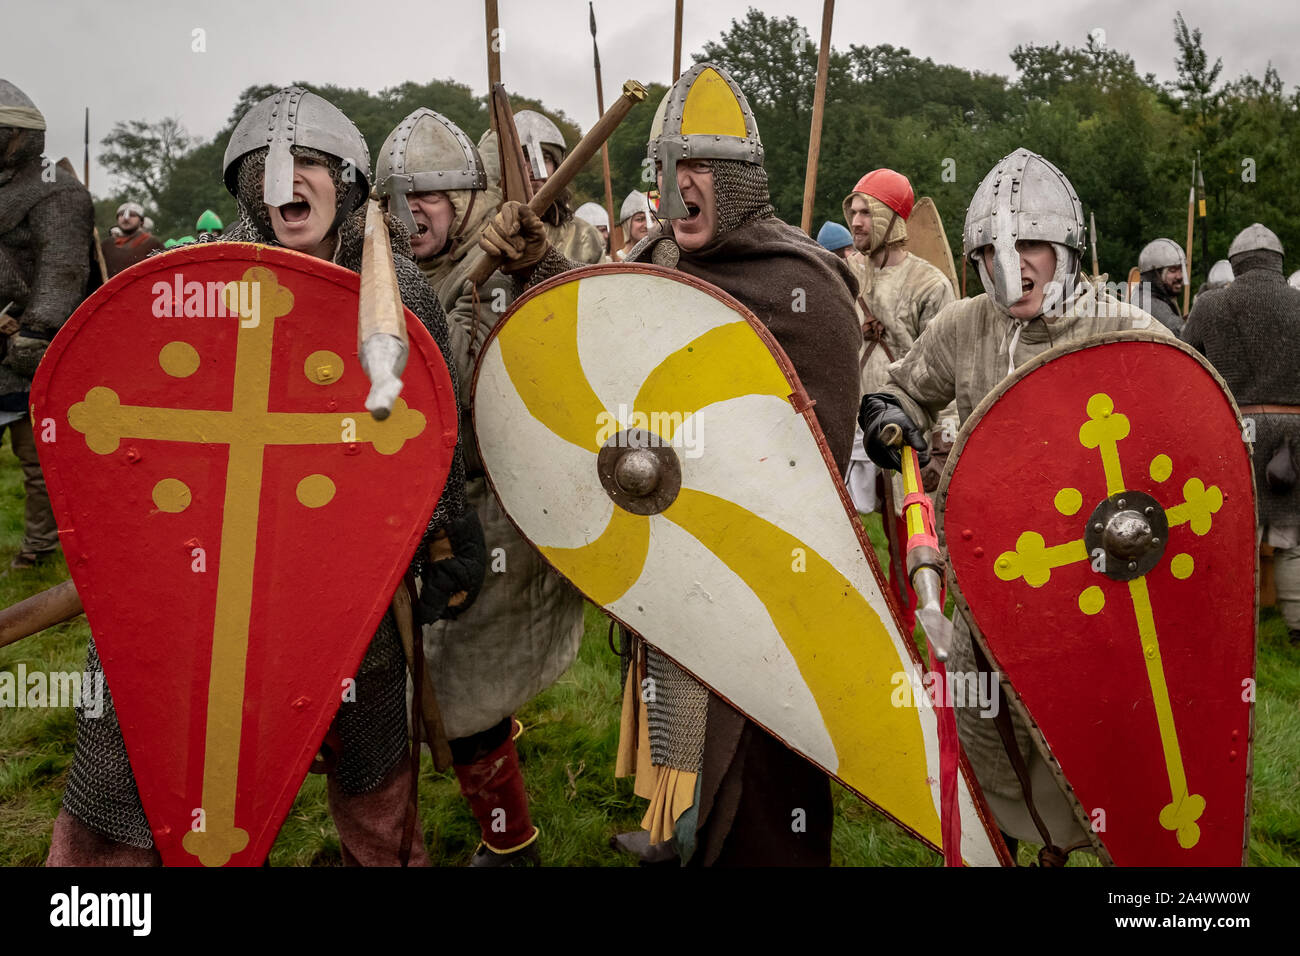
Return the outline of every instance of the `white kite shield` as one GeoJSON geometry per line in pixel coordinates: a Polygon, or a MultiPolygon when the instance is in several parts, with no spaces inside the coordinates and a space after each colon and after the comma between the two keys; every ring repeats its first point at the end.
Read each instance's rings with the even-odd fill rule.
{"type": "MultiPolygon", "coordinates": [[[[884,594],[883,578],[790,361],[758,319],[736,300],[705,282],[657,266],[627,265],[578,268],[539,286],[520,299],[484,346],[471,402],[479,450],[490,482],[510,519],[543,556],[594,603],[655,646],[740,711],[926,843],[940,848],[939,743],[935,713],[924,697],[925,668],[884,594]]],[[[959,789],[962,858],[969,864],[994,865],[1011,862],[964,759],[959,789]]]]}

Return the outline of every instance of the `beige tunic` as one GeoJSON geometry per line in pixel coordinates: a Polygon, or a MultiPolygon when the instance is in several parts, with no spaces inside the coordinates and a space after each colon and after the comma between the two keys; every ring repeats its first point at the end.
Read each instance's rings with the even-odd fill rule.
{"type": "Polygon", "coordinates": [[[426,658],[449,739],[457,739],[488,729],[555,682],[576,657],[583,630],[583,601],[581,595],[544,561],[511,524],[487,484],[472,433],[471,392],[474,365],[491,330],[502,320],[514,297],[513,280],[496,271],[477,290],[464,278],[482,256],[475,240],[496,206],[489,200],[473,216],[472,235],[460,255],[442,263],[444,279],[436,291],[447,309],[450,341],[460,378],[456,384],[462,412],[461,424],[467,475],[466,498],[481,519],[488,556],[488,569],[476,604],[455,621],[444,621],[425,629],[426,658]]]}
{"type": "MultiPolygon", "coordinates": [[[[897,397],[911,420],[928,429],[942,410],[955,400],[959,419],[963,424],[974,408],[1015,368],[1054,346],[1107,332],[1136,328],[1173,338],[1165,327],[1137,308],[1118,301],[1080,276],[1080,291],[1065,315],[1046,323],[1039,318],[1023,324],[998,310],[987,294],[949,304],[930,324],[905,358],[890,367],[889,382],[882,390],[897,397]]],[[[1027,810],[1020,787],[992,718],[980,718],[978,708],[957,708],[956,715],[960,739],[1000,828],[1017,839],[1042,842],[1027,810]]],[[[1049,766],[1033,744],[1027,727],[1013,710],[1013,727],[1033,783],[1035,804],[1056,844],[1063,847],[1086,839],[1069,802],[1056,784],[1049,766]]],[[[950,675],[976,671],[969,626],[961,614],[955,616],[952,654],[947,664],[950,675]]]]}
{"type": "MultiPolygon", "coordinates": [[[[904,357],[925,328],[943,308],[955,300],[952,285],[938,268],[909,251],[898,265],[876,268],[865,255],[852,254],[846,259],[859,282],[859,294],[855,302],[859,323],[864,325],[873,316],[883,327],[883,340],[873,348],[865,333],[859,348],[861,396],[879,391],[887,383],[890,363],[904,357]]],[[[859,427],[854,443],[853,460],[845,477],[852,500],[860,511],[884,510],[876,497],[877,467],[870,461],[862,447],[862,435],[859,427]]],[[[892,478],[896,514],[900,514],[903,495],[901,477],[895,473],[892,478]]]]}
{"type": "MultiPolygon", "coordinates": [[[[899,264],[877,269],[863,256],[850,256],[848,261],[859,281],[859,295],[856,303],[860,323],[868,320],[867,311],[884,325],[884,343],[893,361],[902,360],[925,328],[942,309],[954,301],[952,285],[936,267],[909,252],[899,264]]],[[[878,345],[862,370],[862,395],[877,391],[888,382],[888,365],[891,360],[878,345]]],[[[864,341],[860,350],[860,364],[870,343],[864,341]]]]}

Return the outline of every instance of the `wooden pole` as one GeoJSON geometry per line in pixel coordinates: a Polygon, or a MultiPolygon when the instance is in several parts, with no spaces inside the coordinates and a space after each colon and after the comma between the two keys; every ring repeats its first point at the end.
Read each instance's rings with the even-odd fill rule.
{"type": "Polygon", "coordinates": [[[89,149],[89,108],[85,107],[85,114],[84,139],[83,176],[83,184],[89,191],[90,158],[89,149]]]}
{"type": "Polygon", "coordinates": [[[83,607],[74,583],[70,579],[0,611],[0,648],[55,625],[71,619],[83,613],[83,607]]]}
{"type": "MultiPolygon", "coordinates": [[[[608,145],[607,141],[601,145],[603,171],[607,214],[609,218],[609,250],[611,254],[623,246],[621,230],[614,214],[613,194],[608,145]]],[[[594,67],[598,110],[598,115],[604,116],[602,74],[597,43],[597,30],[593,4],[589,1],[590,25],[593,42],[594,67]]]]}
{"type": "Polygon", "coordinates": [[[485,10],[487,49],[489,81],[489,91],[501,82],[500,53],[500,35],[497,4],[497,0],[485,0],[485,10]]]}
{"type": "Polygon", "coordinates": [[[1195,206],[1195,163],[1194,165],[1192,181],[1189,191],[1187,218],[1187,233],[1185,251],[1185,269],[1184,282],[1183,315],[1186,316],[1190,303],[1191,268],[1190,268],[1192,248],[1195,206]]]}
{"type": "MultiPolygon", "coordinates": [[[[594,155],[635,105],[645,99],[646,91],[642,85],[629,79],[624,85],[620,96],[569,153],[556,171],[550,175],[527,205],[538,215],[544,212],[594,155]]],[[[478,265],[465,278],[479,285],[498,267],[499,261],[495,257],[484,255],[478,265]]]]}
{"type": "Polygon", "coordinates": [[[683,0],[676,0],[675,9],[674,43],[673,50],[673,81],[675,84],[681,73],[681,48],[683,13],[683,0]]]}
{"type": "Polygon", "coordinates": [[[803,201],[802,228],[805,233],[812,235],[812,223],[824,106],[829,64],[831,30],[834,8],[834,0],[824,0],[821,35],[810,138],[805,178],[803,201]]]}

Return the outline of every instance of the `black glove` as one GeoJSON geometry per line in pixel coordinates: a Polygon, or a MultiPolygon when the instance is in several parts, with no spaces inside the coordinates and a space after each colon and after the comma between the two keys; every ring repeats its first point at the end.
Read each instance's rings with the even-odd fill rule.
{"type": "Polygon", "coordinates": [[[883,469],[902,470],[901,448],[887,446],[881,438],[881,433],[887,425],[896,424],[901,428],[903,441],[917,451],[918,465],[925,466],[930,460],[928,439],[905,413],[894,396],[884,393],[874,393],[864,396],[860,408],[858,420],[864,434],[863,447],[871,461],[883,469]]]}
{"type": "Polygon", "coordinates": [[[421,623],[432,623],[442,619],[454,619],[470,607],[478,595],[486,570],[487,549],[480,521],[474,508],[467,506],[462,517],[447,526],[445,538],[436,538],[430,546],[433,558],[450,550],[450,556],[428,561],[422,576],[422,586],[417,607],[417,614],[421,623]],[[464,599],[453,606],[449,601],[458,594],[464,594],[464,599]]]}

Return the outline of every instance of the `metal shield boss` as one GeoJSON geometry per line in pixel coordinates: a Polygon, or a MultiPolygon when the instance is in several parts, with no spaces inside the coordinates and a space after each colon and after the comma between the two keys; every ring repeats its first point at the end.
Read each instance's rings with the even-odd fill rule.
{"type": "MultiPolygon", "coordinates": [[[[605,266],[573,270],[532,290],[515,304],[483,349],[472,402],[479,450],[492,486],[510,518],[544,557],[595,603],[639,634],[761,726],[933,847],[940,845],[939,752],[935,711],[922,703],[923,665],[882,592],[883,582],[795,372],[762,323],[728,294],[681,273],[644,265],[605,266]]],[[[959,785],[963,859],[993,866],[1008,859],[972,776],[965,772],[959,785]]]]}
{"type": "Polygon", "coordinates": [[[1254,688],[1255,594],[1255,507],[1250,459],[1238,412],[1222,381],[1199,356],[1174,339],[1125,331],[1053,349],[1015,372],[973,412],[960,433],[940,488],[941,537],[950,558],[958,602],[996,670],[1012,685],[1016,706],[1030,718],[1041,750],[1061,776],[1101,856],[1119,865],[1241,865],[1247,840],[1254,688]]]}
{"type": "Polygon", "coordinates": [[[388,420],[376,423],[363,407],[369,384],[357,360],[358,275],[294,251],[215,242],[148,259],[117,276],[80,307],[52,342],[30,393],[40,455],[69,567],[86,610],[154,839],[166,865],[257,865],[264,859],[422,535],[446,479],[457,435],[454,391],[442,354],[418,319],[406,312],[411,351],[403,392],[388,420]]]}

